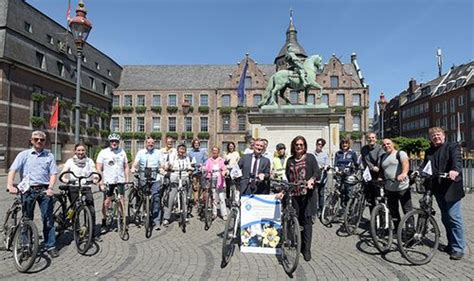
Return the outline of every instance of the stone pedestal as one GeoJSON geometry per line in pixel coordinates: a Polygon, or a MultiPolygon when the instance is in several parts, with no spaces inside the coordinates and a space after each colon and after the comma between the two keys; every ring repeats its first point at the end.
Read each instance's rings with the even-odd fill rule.
{"type": "Polygon", "coordinates": [[[329,153],[331,160],[335,153],[339,148],[339,117],[344,117],[344,113],[331,112],[330,108],[318,106],[289,105],[287,106],[263,106],[258,113],[250,113],[248,116],[251,127],[252,136],[256,138],[263,138],[268,139],[269,143],[268,150],[273,153],[277,143],[284,143],[287,148],[287,153],[290,154],[290,145],[293,138],[299,135],[305,137],[308,143],[308,151],[312,152],[315,151],[315,143],[318,138],[323,138],[327,142],[324,150],[329,153]]]}

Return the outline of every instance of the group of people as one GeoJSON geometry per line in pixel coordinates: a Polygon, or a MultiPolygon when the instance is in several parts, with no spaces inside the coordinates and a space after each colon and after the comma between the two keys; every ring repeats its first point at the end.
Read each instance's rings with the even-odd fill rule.
{"type": "MultiPolygon", "coordinates": [[[[120,148],[120,135],[113,133],[108,137],[109,146],[100,151],[95,164],[86,154],[86,147],[82,144],[76,144],[73,157],[66,161],[62,171],[73,171],[76,176],[86,176],[93,172],[98,172],[103,176],[99,186],[105,194],[102,209],[102,226],[105,226],[106,213],[116,188],[119,194],[124,195],[124,188],[131,174],[137,173],[141,186],[146,182],[144,172],[146,168],[152,169],[152,212],[154,224],[158,229],[162,210],[164,227],[169,224],[179,182],[189,187],[187,196],[192,199],[197,210],[200,203],[207,195],[207,186],[213,185],[213,214],[216,219],[219,205],[221,218],[227,220],[227,209],[225,201],[229,196],[228,190],[232,182],[230,171],[237,166],[240,172],[235,200],[241,195],[270,194],[269,178],[284,180],[304,186],[292,192],[294,207],[297,213],[301,229],[302,244],[301,251],[306,262],[311,260],[311,249],[314,218],[323,210],[330,158],[323,148],[327,142],[323,138],[316,139],[316,151],[309,151],[306,139],[302,136],[295,137],[291,142],[289,156],[286,152],[285,144],[279,142],[273,155],[267,151],[268,141],[264,139],[253,139],[241,156],[233,142],[228,143],[223,157],[218,146],[212,147],[210,156],[201,148],[199,139],[193,140],[189,151],[183,143],[174,148],[174,139],[167,136],[165,147],[157,150],[154,138],[148,137],[145,141],[145,148],[137,152],[131,167],[124,149],[120,148]],[[168,204],[160,210],[160,189],[166,186],[170,188],[168,204]]],[[[367,133],[367,146],[362,147],[360,159],[351,148],[351,140],[343,139],[340,143],[340,150],[335,153],[333,166],[337,169],[362,166],[370,172],[372,180],[366,183],[365,190],[368,201],[373,205],[376,194],[375,181],[384,179],[389,209],[396,225],[400,219],[399,202],[405,213],[412,209],[411,194],[408,181],[409,163],[407,153],[396,149],[391,139],[384,139],[380,146],[374,133],[367,133]]],[[[448,244],[446,248],[452,259],[461,259],[464,253],[465,243],[460,201],[464,194],[462,183],[462,165],[459,145],[446,141],[443,129],[436,127],[429,129],[431,146],[426,152],[423,167],[430,161],[433,173],[449,172],[449,179],[432,178],[430,185],[441,210],[442,220],[447,232],[448,244]]],[[[43,235],[47,252],[54,258],[58,256],[53,215],[53,188],[57,180],[58,168],[53,154],[45,149],[46,134],[41,131],[34,131],[31,136],[32,148],[19,153],[10,168],[7,184],[10,193],[16,194],[19,190],[13,185],[15,177],[18,172],[22,183],[27,183],[29,189],[26,195],[26,215],[33,219],[35,200],[39,202],[43,223],[43,235]]],[[[86,195],[86,203],[91,209],[95,226],[94,200],[89,186],[86,195]]],[[[71,197],[77,196],[78,191],[71,187],[71,197]]],[[[288,196],[277,192],[276,197],[288,196]]]]}

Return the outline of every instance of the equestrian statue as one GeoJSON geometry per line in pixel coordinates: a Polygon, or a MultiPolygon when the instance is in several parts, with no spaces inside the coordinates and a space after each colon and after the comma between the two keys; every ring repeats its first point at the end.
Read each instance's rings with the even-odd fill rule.
{"type": "Polygon", "coordinates": [[[265,105],[278,105],[278,95],[285,100],[287,104],[291,104],[290,100],[284,96],[285,90],[288,88],[295,90],[299,92],[304,91],[305,97],[305,101],[306,103],[310,89],[319,89],[321,94],[323,87],[316,82],[316,74],[321,67],[322,59],[319,55],[314,55],[308,58],[304,62],[296,56],[293,46],[289,43],[288,46],[288,51],[285,58],[289,66],[287,70],[280,70],[270,77],[268,84],[265,90],[264,96],[262,100],[259,104],[259,108],[265,105]]]}

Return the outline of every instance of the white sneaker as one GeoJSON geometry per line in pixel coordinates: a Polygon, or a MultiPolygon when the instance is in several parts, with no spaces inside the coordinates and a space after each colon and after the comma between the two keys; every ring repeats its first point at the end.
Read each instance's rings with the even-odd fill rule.
{"type": "Polygon", "coordinates": [[[224,219],[225,221],[228,219],[227,215],[224,215],[223,217],[223,221],[224,219]]]}
{"type": "Polygon", "coordinates": [[[169,223],[169,221],[165,219],[164,221],[163,219],[163,225],[164,227],[168,227],[169,223]]]}

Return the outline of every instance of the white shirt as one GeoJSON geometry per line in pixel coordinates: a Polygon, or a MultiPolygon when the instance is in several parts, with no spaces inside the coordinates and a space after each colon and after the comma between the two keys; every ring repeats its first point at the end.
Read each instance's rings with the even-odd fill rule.
{"type": "Polygon", "coordinates": [[[101,150],[97,158],[97,163],[103,164],[103,183],[108,184],[125,183],[125,171],[124,166],[128,161],[126,153],[121,147],[116,150],[111,150],[110,148],[106,148],[101,150]]]}
{"type": "MultiPolygon", "coordinates": [[[[63,173],[67,171],[71,171],[75,175],[79,177],[83,176],[85,177],[89,176],[92,172],[96,172],[96,169],[93,160],[89,158],[86,158],[86,165],[82,168],[73,163],[74,162],[73,158],[69,158],[66,162],[61,173],[63,173]]],[[[76,180],[76,179],[73,175],[69,174],[64,177],[67,178],[71,181],[72,180],[76,180]]],[[[87,180],[83,179],[80,184],[85,184],[87,180]]]]}

